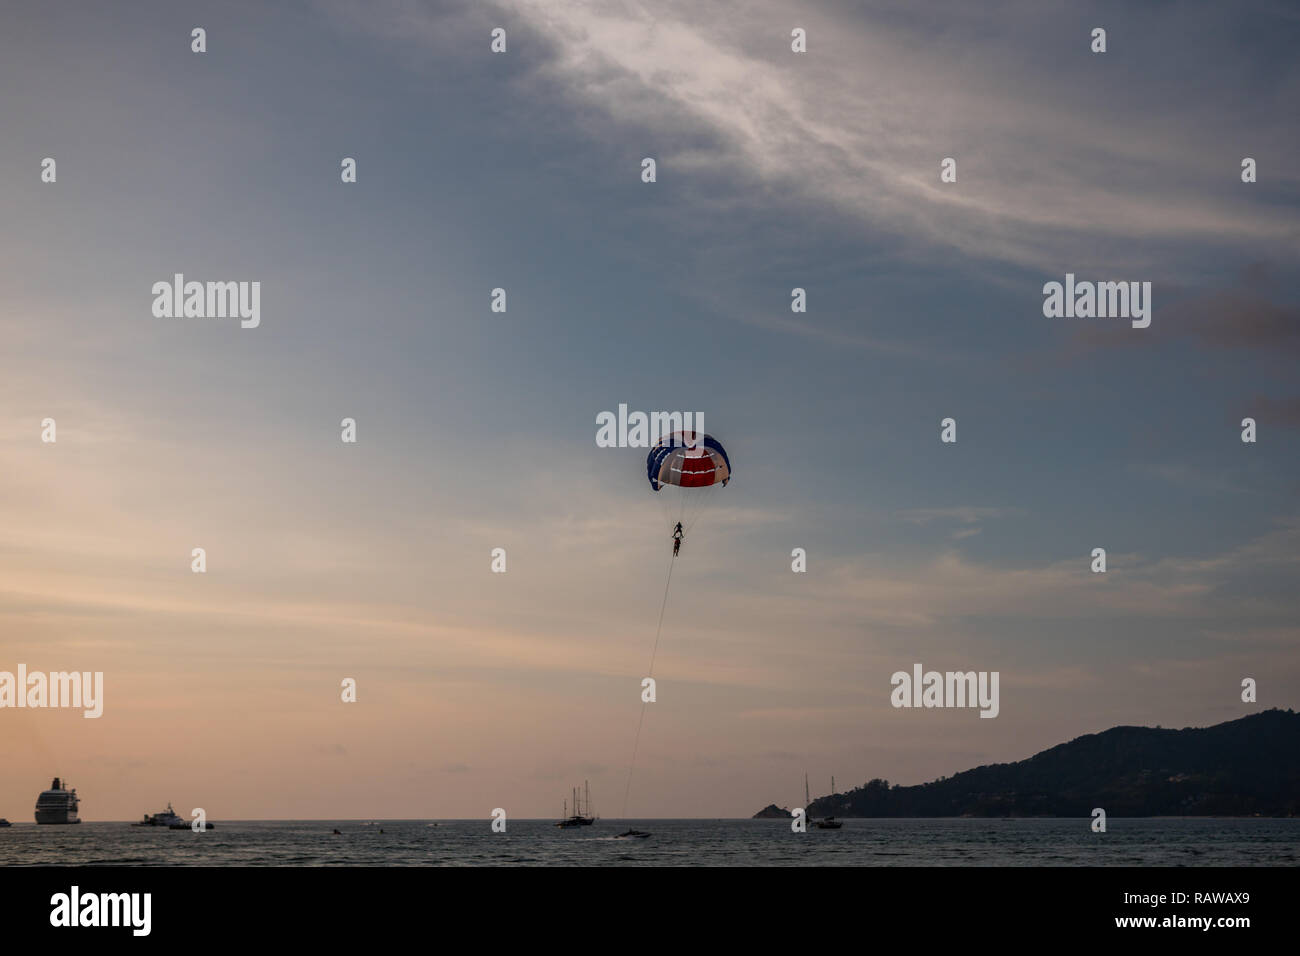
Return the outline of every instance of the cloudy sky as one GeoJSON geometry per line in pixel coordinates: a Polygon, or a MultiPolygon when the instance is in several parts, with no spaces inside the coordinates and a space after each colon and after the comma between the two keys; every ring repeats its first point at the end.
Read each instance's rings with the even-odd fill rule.
{"type": "Polygon", "coordinates": [[[0,816],[29,821],[35,795],[58,773],[79,787],[85,819],[128,819],[171,802],[221,818],[555,816],[570,786],[589,777],[597,811],[618,815],[668,563],[668,533],[638,450],[596,447],[595,415],[616,408],[698,411],[731,455],[735,478],[692,529],[675,570],[628,812],[644,816],[746,816],[770,801],[799,804],[805,770],[816,794],[878,776],[908,784],[1031,753],[1118,724],[1205,725],[1245,715],[1239,681],[1256,677],[1262,707],[1300,704],[1296,579],[1300,564],[1300,303],[1298,14],[1287,4],[866,3],[323,2],[69,4],[6,9],[0,38],[0,670],[103,670],[105,715],[0,709],[0,816]],[[892,709],[889,677],[913,665],[1001,672],[1001,713],[892,709]],[[151,286],[179,272],[192,279],[261,281],[261,325],[153,317],[151,286]],[[1153,323],[1044,318],[1042,286],[1065,276],[1152,282],[1153,323]],[[1108,550],[1107,574],[1088,571],[1093,547],[1108,550]],[[942,418],[957,419],[957,444],[939,442],[942,418]],[[357,159],[358,183],[340,182],[342,157],[357,159]],[[340,442],[341,418],[357,419],[357,444],[340,442]],[[791,313],[791,288],[807,289],[808,313],[791,313]],[[207,574],[190,573],[192,548],[207,549],[207,574]],[[358,703],[340,702],[342,678],[358,680],[358,703]],[[1108,52],[1090,53],[1092,28],[1106,28],[1108,52]],[[508,312],[489,311],[492,288],[507,289],[508,312]],[[507,53],[489,52],[492,28],[507,30],[507,53]],[[494,547],[507,549],[508,573],[490,573],[494,547]],[[808,550],[808,573],[790,572],[794,547],[808,550]],[[1258,419],[1258,443],[1239,440],[1246,416],[1258,419]],[[190,52],[193,27],[207,29],[207,53],[190,52]],[[656,158],[657,183],[640,182],[642,158],[656,158]],[[790,52],[793,28],[807,30],[808,53],[790,52]],[[1258,183],[1241,182],[1242,158],[1257,160],[1258,183]],[[956,159],[957,183],[939,182],[943,158],[956,159]],[[57,183],[40,182],[43,158],[57,160],[57,183]],[[40,442],[44,418],[57,420],[57,444],[40,442]]]}

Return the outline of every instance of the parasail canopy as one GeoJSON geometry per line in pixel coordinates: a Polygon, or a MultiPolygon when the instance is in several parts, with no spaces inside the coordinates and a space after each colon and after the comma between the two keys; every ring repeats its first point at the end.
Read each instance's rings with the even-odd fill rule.
{"type": "Polygon", "coordinates": [[[647,476],[652,489],[657,492],[665,485],[693,488],[726,485],[731,475],[731,466],[727,455],[721,444],[711,435],[693,431],[678,431],[662,437],[647,455],[647,476]]]}

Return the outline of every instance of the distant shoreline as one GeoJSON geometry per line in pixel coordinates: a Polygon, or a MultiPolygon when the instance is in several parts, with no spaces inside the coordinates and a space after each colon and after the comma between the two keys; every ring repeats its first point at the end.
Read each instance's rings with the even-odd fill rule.
{"type": "MultiPolygon", "coordinates": [[[[1119,727],[1073,739],[1016,762],[984,765],[923,784],[902,786],[877,778],[851,790],[805,800],[806,817],[939,819],[954,818],[1068,819],[1101,815],[1111,818],[1285,819],[1300,816],[1300,715],[1290,710],[1270,709],[1205,728],[1119,727]]],[[[754,818],[789,819],[790,808],[769,803],[754,818]]]]}

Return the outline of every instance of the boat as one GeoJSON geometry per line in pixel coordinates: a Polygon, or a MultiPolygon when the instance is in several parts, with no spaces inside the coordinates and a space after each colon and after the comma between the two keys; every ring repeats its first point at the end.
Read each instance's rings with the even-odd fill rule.
{"type": "Polygon", "coordinates": [[[574,811],[572,815],[568,815],[568,804],[565,800],[563,819],[555,823],[556,828],[573,828],[592,825],[595,821],[595,817],[590,812],[589,782],[584,780],[585,801],[581,796],[577,788],[573,789],[574,811]],[[585,807],[586,815],[582,812],[585,807]]]}
{"type": "Polygon", "coordinates": [[[133,826],[160,826],[171,827],[177,823],[184,827],[190,826],[182,817],[175,813],[170,802],[165,810],[151,815],[146,813],[140,821],[136,822],[133,826]]]}
{"type": "Polygon", "coordinates": [[[53,780],[52,787],[40,794],[35,806],[35,819],[38,824],[77,824],[81,822],[77,814],[79,803],[75,788],[65,789],[58,777],[53,780]]]}
{"type": "MultiPolygon", "coordinates": [[[[193,822],[187,822],[182,820],[181,822],[174,822],[167,825],[169,830],[193,830],[193,822]]],[[[215,829],[215,824],[205,821],[204,830],[211,830],[215,829]]]]}
{"type": "Polygon", "coordinates": [[[11,827],[12,825],[8,820],[4,818],[0,818],[0,828],[11,827]]]}
{"type": "MultiPolygon", "coordinates": [[[[136,826],[142,826],[165,827],[171,830],[188,830],[193,828],[192,822],[187,820],[175,813],[169,801],[166,810],[153,814],[144,814],[142,820],[131,825],[136,826]]],[[[204,829],[209,830],[215,829],[215,825],[206,821],[204,829]]]]}
{"type": "Polygon", "coordinates": [[[647,838],[652,835],[650,833],[629,828],[628,830],[623,833],[617,835],[617,839],[638,838],[647,838]]]}
{"type": "MultiPolygon", "coordinates": [[[[829,815],[824,818],[813,821],[814,825],[819,829],[837,830],[843,827],[842,821],[837,821],[833,815],[829,815]]],[[[805,774],[805,811],[811,802],[807,774],[805,774]]],[[[833,796],[835,792],[834,783],[834,778],[832,777],[831,795],[833,796]]]]}
{"type": "MultiPolygon", "coordinates": [[[[841,821],[837,821],[833,815],[829,815],[815,823],[818,829],[823,829],[836,830],[841,829],[843,825],[841,821]]],[[[831,780],[831,795],[833,798],[836,794],[834,778],[832,775],[831,780]]]]}

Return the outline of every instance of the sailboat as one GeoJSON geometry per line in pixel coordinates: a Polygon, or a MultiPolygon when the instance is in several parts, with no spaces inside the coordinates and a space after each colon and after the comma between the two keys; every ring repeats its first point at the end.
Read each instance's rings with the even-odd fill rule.
{"type": "Polygon", "coordinates": [[[573,789],[574,811],[572,815],[568,815],[568,804],[566,800],[564,810],[564,818],[554,824],[559,828],[574,828],[582,826],[590,826],[596,821],[590,810],[589,782],[584,780],[584,788],[585,800],[581,799],[577,788],[573,789]],[[585,807],[586,815],[582,812],[585,807]]]}
{"type": "MultiPolygon", "coordinates": [[[[842,822],[835,819],[833,815],[829,815],[815,822],[817,829],[826,829],[837,830],[843,827],[842,822]]],[[[835,794],[834,778],[832,775],[831,782],[831,797],[835,794]]],[[[805,782],[807,788],[807,776],[805,782]]]]}
{"type": "MultiPolygon", "coordinates": [[[[826,816],[828,817],[812,821],[817,829],[830,829],[837,830],[843,827],[842,822],[835,819],[833,815],[826,816]]],[[[805,774],[805,812],[812,801],[810,795],[807,774],[805,774]]],[[[832,778],[832,796],[834,793],[834,783],[832,778]]]]}

